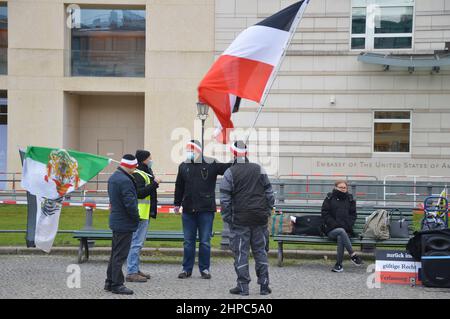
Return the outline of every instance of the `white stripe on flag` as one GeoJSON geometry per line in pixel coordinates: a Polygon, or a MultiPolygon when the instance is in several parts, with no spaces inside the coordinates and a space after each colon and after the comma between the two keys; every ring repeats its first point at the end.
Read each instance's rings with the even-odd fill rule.
{"type": "Polygon", "coordinates": [[[22,178],[22,187],[32,194],[47,198],[52,198],[54,199],[60,197],[57,192],[56,188],[53,181],[48,182],[44,179],[47,173],[47,167],[43,164],[30,158],[26,158],[23,163],[23,176],[27,178],[22,178]]]}
{"type": "Polygon", "coordinates": [[[222,55],[227,55],[239,57],[262,62],[275,66],[277,65],[283,53],[283,50],[289,38],[290,33],[282,30],[264,26],[255,25],[250,27],[239,34],[237,38],[232,43],[225,51],[222,55]]]}

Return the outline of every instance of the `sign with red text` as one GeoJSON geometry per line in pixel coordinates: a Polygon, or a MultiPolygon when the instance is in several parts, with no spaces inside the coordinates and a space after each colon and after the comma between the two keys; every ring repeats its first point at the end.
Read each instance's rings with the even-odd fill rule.
{"type": "Polygon", "coordinates": [[[421,262],[417,262],[410,254],[405,251],[381,250],[376,250],[376,263],[375,268],[376,276],[376,280],[381,283],[389,284],[393,284],[416,285],[421,284],[420,274],[421,262]]]}

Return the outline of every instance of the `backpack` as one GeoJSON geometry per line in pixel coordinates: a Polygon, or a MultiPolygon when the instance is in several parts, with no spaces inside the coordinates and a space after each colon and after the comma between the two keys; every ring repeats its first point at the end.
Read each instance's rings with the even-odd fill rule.
{"type": "Polygon", "coordinates": [[[372,238],[378,240],[386,240],[390,238],[389,226],[390,222],[390,216],[388,210],[380,209],[375,211],[367,218],[365,226],[360,238],[372,238]]]}

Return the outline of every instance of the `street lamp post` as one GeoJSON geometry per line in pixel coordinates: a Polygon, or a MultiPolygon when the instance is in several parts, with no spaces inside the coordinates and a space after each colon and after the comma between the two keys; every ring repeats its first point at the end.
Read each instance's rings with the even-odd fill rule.
{"type": "Polygon", "coordinates": [[[205,122],[208,117],[209,106],[208,105],[204,103],[198,102],[197,105],[197,114],[198,118],[202,121],[202,139],[201,143],[202,149],[202,162],[204,159],[204,126],[205,122]]]}
{"type": "MultiPolygon", "coordinates": [[[[207,120],[209,107],[208,105],[204,103],[198,102],[197,105],[197,114],[198,118],[202,121],[202,142],[201,140],[202,146],[202,163],[204,159],[203,153],[204,147],[204,125],[206,118],[207,120]]],[[[228,223],[224,222],[223,225],[221,244],[221,250],[225,250],[229,249],[229,245],[230,243],[229,239],[230,229],[228,223]]]]}

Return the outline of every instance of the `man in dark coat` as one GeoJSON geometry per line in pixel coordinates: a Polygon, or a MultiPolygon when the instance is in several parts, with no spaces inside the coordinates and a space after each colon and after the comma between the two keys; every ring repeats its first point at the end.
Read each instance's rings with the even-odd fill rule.
{"type": "Polygon", "coordinates": [[[226,171],[220,186],[222,219],[230,225],[230,247],[234,253],[235,261],[234,265],[237,276],[237,286],[229,291],[233,294],[248,295],[250,278],[249,271],[249,252],[251,247],[255,262],[255,267],[261,295],[266,295],[272,292],[269,286],[268,257],[268,245],[269,241],[268,222],[274,203],[274,193],[267,175],[262,167],[255,163],[250,163],[247,157],[247,146],[241,141],[233,144],[231,148],[235,158],[233,166],[226,171]]]}
{"type": "Polygon", "coordinates": [[[131,246],[127,262],[127,274],[126,281],[131,282],[145,282],[151,277],[150,274],[142,272],[140,269],[140,261],[139,259],[141,250],[145,242],[149,224],[149,217],[156,218],[157,210],[157,189],[161,181],[160,179],[156,179],[151,168],[153,163],[151,153],[145,150],[138,150],[136,153],[136,158],[138,162],[138,169],[132,174],[136,182],[140,220],[138,228],[133,234],[131,246]]]}
{"type": "Polygon", "coordinates": [[[129,295],[134,292],[124,286],[124,276],[122,271],[122,267],[127,258],[130,248],[133,233],[137,230],[139,222],[139,217],[137,195],[136,184],[132,174],[138,165],[135,156],[128,154],[124,155],[118,168],[108,180],[108,193],[111,207],[110,211],[109,224],[113,234],[111,255],[108,266],[107,273],[107,278],[105,282],[105,290],[110,291],[116,294],[124,294],[129,295]]]}
{"type": "Polygon", "coordinates": [[[217,176],[222,175],[231,164],[218,163],[216,160],[210,158],[202,157],[202,148],[200,142],[192,139],[187,145],[187,160],[179,165],[176,181],[174,205],[175,205],[175,213],[179,213],[181,205],[183,207],[182,216],[184,239],[183,269],[177,278],[184,279],[191,277],[195,259],[197,232],[199,235],[199,270],[203,279],[211,279],[210,269],[211,239],[214,219],[217,209],[215,199],[215,192],[217,176]]]}

